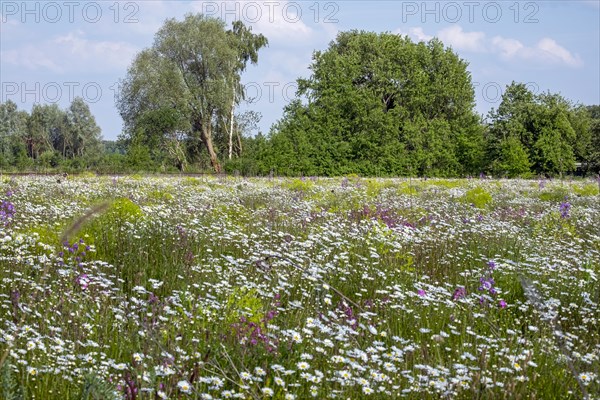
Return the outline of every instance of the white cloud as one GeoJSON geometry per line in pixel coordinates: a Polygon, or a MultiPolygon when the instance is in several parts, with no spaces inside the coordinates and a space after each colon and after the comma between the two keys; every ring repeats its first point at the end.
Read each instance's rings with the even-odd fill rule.
{"type": "Polygon", "coordinates": [[[53,72],[62,72],[63,68],[52,59],[45,49],[37,47],[33,45],[28,45],[16,50],[9,50],[0,52],[0,57],[5,63],[30,70],[35,70],[40,69],[49,70],[53,72]]]}
{"type": "Polygon", "coordinates": [[[581,66],[583,63],[581,59],[578,55],[572,55],[568,50],[561,46],[554,40],[550,38],[544,38],[538,43],[536,48],[542,52],[547,58],[554,59],[561,62],[571,66],[581,66]]]}
{"type": "MultiPolygon", "coordinates": [[[[271,18],[263,13],[262,17],[254,26],[257,32],[261,33],[267,37],[270,41],[279,42],[297,43],[299,41],[306,41],[310,39],[314,31],[302,21],[301,16],[292,10],[286,12],[285,17],[283,12],[273,12],[271,18]]],[[[287,3],[281,3],[285,5],[287,3]]]]}
{"type": "Polygon", "coordinates": [[[433,38],[433,36],[428,35],[424,32],[422,27],[411,27],[406,31],[401,30],[403,29],[398,29],[393,32],[393,33],[401,35],[406,35],[410,37],[412,39],[416,41],[421,41],[426,42],[433,38]]]}
{"type": "Polygon", "coordinates": [[[498,50],[503,57],[510,58],[514,56],[525,47],[520,41],[515,39],[505,38],[499,36],[495,36],[491,42],[493,47],[498,50]]]}
{"type": "Polygon", "coordinates": [[[526,60],[532,62],[538,62],[559,64],[563,64],[572,67],[578,67],[584,64],[579,55],[574,55],[568,50],[560,45],[553,38],[543,38],[534,46],[526,46],[518,40],[505,38],[497,36],[492,39],[492,50],[499,53],[504,59],[515,59],[526,60]]]}
{"type": "Polygon", "coordinates": [[[272,42],[296,44],[300,41],[306,41],[312,38],[314,33],[313,29],[306,25],[303,20],[306,16],[306,11],[301,8],[304,3],[283,1],[273,2],[250,2],[226,0],[218,2],[210,1],[196,2],[192,4],[192,11],[202,13],[208,16],[220,18],[230,25],[233,20],[241,20],[244,24],[252,26],[254,32],[263,34],[272,42]]]}
{"type": "MultiPolygon", "coordinates": [[[[452,25],[437,32],[436,36],[446,45],[452,46],[456,50],[479,52],[485,51],[485,33],[476,31],[472,32],[466,32],[458,25],[452,25]]],[[[416,41],[428,41],[435,36],[425,33],[422,27],[410,27],[406,30],[400,28],[393,31],[394,34],[407,35],[412,39],[416,41]]]]}
{"type": "Polygon", "coordinates": [[[470,32],[466,32],[458,25],[452,25],[439,31],[437,35],[444,44],[452,46],[456,50],[460,50],[476,52],[482,52],[486,50],[485,41],[485,33],[476,31],[470,32]]]}
{"type": "Polygon", "coordinates": [[[73,71],[89,70],[94,71],[100,70],[121,69],[129,65],[138,49],[128,43],[120,41],[96,41],[87,39],[81,31],[76,31],[36,44],[32,44],[1,52],[2,59],[9,64],[31,70],[48,70],[58,73],[73,71]]]}
{"type": "Polygon", "coordinates": [[[61,46],[63,50],[77,60],[84,63],[98,63],[104,67],[115,67],[119,68],[126,67],[130,64],[138,49],[127,42],[105,41],[95,41],[86,39],[81,31],[74,33],[70,33],[64,36],[59,37],[53,41],[57,46],[61,46]]]}
{"type": "MultiPolygon", "coordinates": [[[[573,67],[583,66],[583,61],[578,54],[574,54],[551,38],[547,37],[541,39],[534,46],[527,46],[518,39],[495,36],[490,39],[486,37],[484,32],[475,31],[469,32],[465,31],[458,25],[452,25],[437,32],[436,36],[446,45],[452,46],[455,50],[462,51],[497,54],[505,60],[518,60],[530,63],[548,63],[573,67]]],[[[421,27],[412,27],[407,30],[397,29],[394,33],[406,35],[417,41],[427,41],[433,37],[425,33],[421,27]]]]}

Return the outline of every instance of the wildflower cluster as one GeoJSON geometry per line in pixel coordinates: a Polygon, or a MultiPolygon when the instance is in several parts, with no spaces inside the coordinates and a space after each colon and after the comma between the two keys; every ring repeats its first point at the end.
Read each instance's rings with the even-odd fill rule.
{"type": "Polygon", "coordinates": [[[60,265],[70,265],[78,267],[82,267],[85,259],[89,252],[94,252],[92,246],[86,244],[84,238],[81,238],[71,243],[67,241],[63,243],[63,249],[57,254],[59,261],[60,265]]]}
{"type": "MultiPolygon", "coordinates": [[[[487,269],[483,276],[480,277],[480,285],[478,289],[482,294],[479,300],[481,305],[489,305],[491,299],[495,298],[499,292],[495,286],[495,282],[492,276],[492,272],[496,269],[496,265],[495,261],[491,260],[487,262],[487,269]]],[[[505,300],[499,298],[498,303],[498,308],[506,308],[507,304],[505,300]]]]}
{"type": "MultiPolygon", "coordinates": [[[[15,208],[13,203],[8,200],[2,200],[0,203],[0,223],[7,227],[15,215],[15,208]]],[[[13,192],[9,191],[7,193],[7,197],[11,197],[13,192]]]]}
{"type": "Polygon", "coordinates": [[[566,200],[560,204],[560,212],[561,218],[569,218],[570,216],[571,204],[566,200]]]}
{"type": "Polygon", "coordinates": [[[600,206],[596,198],[584,195],[568,197],[579,218],[560,219],[557,212],[567,187],[582,184],[546,181],[544,191],[562,195],[540,198],[534,181],[360,179],[249,179],[238,177],[132,177],[72,177],[65,185],[45,177],[20,177],[10,185],[0,181],[0,194],[17,185],[19,189],[10,199],[12,205],[10,231],[0,222],[0,347],[6,356],[1,372],[31,397],[51,400],[75,398],[128,399],[188,399],[505,398],[591,397],[600,392],[600,350],[598,285],[600,206]],[[479,209],[460,199],[479,186],[494,199],[479,209]],[[104,212],[90,213],[102,198],[119,199],[104,212]],[[527,277],[538,290],[535,296],[525,292],[520,277],[527,277]],[[72,220],[93,213],[78,230],[68,229],[72,220]],[[66,243],[57,239],[62,232],[74,232],[66,243]],[[567,225],[572,235],[555,235],[567,225]]]}
{"type": "Polygon", "coordinates": [[[275,294],[271,307],[258,322],[254,322],[243,316],[241,317],[239,322],[232,324],[233,331],[238,342],[243,346],[253,347],[261,344],[267,352],[275,352],[278,345],[278,340],[268,333],[268,326],[278,313],[277,309],[280,305],[280,294],[275,294]]]}

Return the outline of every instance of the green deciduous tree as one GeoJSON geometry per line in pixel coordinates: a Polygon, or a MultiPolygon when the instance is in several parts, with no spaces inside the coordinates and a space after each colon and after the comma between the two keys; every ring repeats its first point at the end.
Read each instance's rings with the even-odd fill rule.
{"type": "Polygon", "coordinates": [[[558,94],[544,93],[535,96],[524,84],[514,82],[507,87],[498,110],[492,110],[489,115],[488,158],[494,174],[512,176],[519,171],[523,171],[525,165],[530,164],[531,171],[537,174],[558,175],[575,170],[576,161],[584,161],[587,156],[590,141],[589,118],[585,108],[574,105],[558,94]],[[517,165],[510,165],[512,159],[517,165]]]}
{"type": "Polygon", "coordinates": [[[590,143],[586,162],[589,171],[597,174],[600,173],[600,105],[587,106],[587,111],[591,119],[590,126],[590,143]]]}
{"type": "Polygon", "coordinates": [[[153,160],[164,165],[165,162],[171,165],[175,165],[180,171],[184,171],[187,167],[188,162],[183,142],[189,129],[189,124],[175,108],[159,108],[157,109],[151,109],[142,114],[137,123],[136,131],[133,133],[132,142],[138,145],[142,145],[148,148],[153,160]]]}
{"type": "Polygon", "coordinates": [[[89,107],[82,98],[76,97],[66,111],[66,128],[63,136],[62,147],[63,156],[78,157],[96,155],[101,151],[101,130],[97,125],[94,117],[91,113],[89,107]]]}
{"type": "Polygon", "coordinates": [[[129,69],[117,102],[118,107],[125,122],[126,129],[130,134],[136,131],[145,112],[161,108],[171,108],[176,110],[188,124],[190,142],[203,143],[208,152],[213,169],[218,173],[222,170],[213,138],[213,128],[224,119],[229,120],[234,106],[243,96],[243,88],[240,84],[240,74],[248,61],[257,62],[257,51],[266,44],[266,39],[261,35],[255,35],[240,22],[235,22],[232,30],[227,31],[223,21],[198,14],[187,14],[182,22],[169,18],[157,33],[152,47],[139,53],[129,69]]]}
{"type": "Polygon", "coordinates": [[[289,169],[294,173],[335,175],[354,172],[368,175],[389,174],[454,175],[478,172],[478,154],[483,151],[483,136],[478,117],[474,112],[474,92],[467,66],[454,52],[435,39],[425,43],[413,43],[409,38],[389,33],[380,34],[361,31],[341,32],[327,50],[314,52],[310,78],[298,80],[298,99],[288,106],[282,119],[274,127],[271,133],[272,149],[270,160],[277,169],[289,169]]]}
{"type": "Polygon", "coordinates": [[[10,100],[4,103],[0,103],[0,167],[6,168],[7,167],[21,165],[27,160],[26,153],[26,148],[22,139],[26,135],[27,123],[29,116],[27,112],[23,111],[19,111],[17,105],[10,100]]]}
{"type": "Polygon", "coordinates": [[[526,150],[517,136],[510,135],[500,140],[498,153],[492,163],[492,170],[496,173],[510,178],[521,177],[526,177],[530,175],[531,164],[526,150]]]}
{"type": "Polygon", "coordinates": [[[87,157],[85,162],[89,163],[91,157],[99,157],[102,149],[100,131],[88,106],[82,98],[75,98],[69,107],[65,111],[56,104],[34,104],[30,114],[24,111],[18,111],[15,102],[9,101],[0,105],[0,152],[2,156],[0,162],[1,166],[9,166],[24,169],[37,164],[47,167],[56,167],[67,159],[87,157]]]}
{"type": "Polygon", "coordinates": [[[57,104],[46,105],[34,104],[27,123],[27,128],[24,133],[22,138],[26,146],[28,155],[33,159],[37,159],[44,151],[50,151],[54,149],[53,142],[59,140],[64,134],[64,128],[65,112],[59,108],[57,104]]]}

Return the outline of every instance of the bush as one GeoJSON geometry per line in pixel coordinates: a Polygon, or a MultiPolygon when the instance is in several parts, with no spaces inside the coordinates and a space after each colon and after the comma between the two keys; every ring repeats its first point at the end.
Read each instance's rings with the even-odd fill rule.
{"type": "Polygon", "coordinates": [[[476,187],[467,191],[463,197],[463,201],[472,205],[480,209],[486,208],[493,200],[491,194],[484,189],[480,187],[476,187]]]}
{"type": "Polygon", "coordinates": [[[567,196],[568,196],[569,192],[566,187],[553,187],[540,193],[538,197],[541,201],[560,202],[564,201],[567,196]]]}
{"type": "Polygon", "coordinates": [[[599,194],[600,190],[598,185],[591,183],[583,185],[575,185],[573,186],[573,190],[577,196],[595,196],[599,194]]]}

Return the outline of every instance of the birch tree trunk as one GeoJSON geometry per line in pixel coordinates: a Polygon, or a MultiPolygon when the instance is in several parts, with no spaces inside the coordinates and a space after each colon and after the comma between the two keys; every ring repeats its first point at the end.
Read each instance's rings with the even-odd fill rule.
{"type": "Polygon", "coordinates": [[[216,173],[219,174],[222,172],[220,162],[219,164],[218,158],[213,146],[212,137],[212,131],[210,123],[206,124],[203,124],[201,130],[202,140],[206,146],[210,157],[211,164],[216,173]]]}
{"type": "Polygon", "coordinates": [[[232,100],[230,113],[230,117],[229,140],[229,147],[228,149],[229,151],[228,155],[230,160],[232,159],[233,141],[234,116],[235,98],[235,88],[233,88],[232,100]]]}

